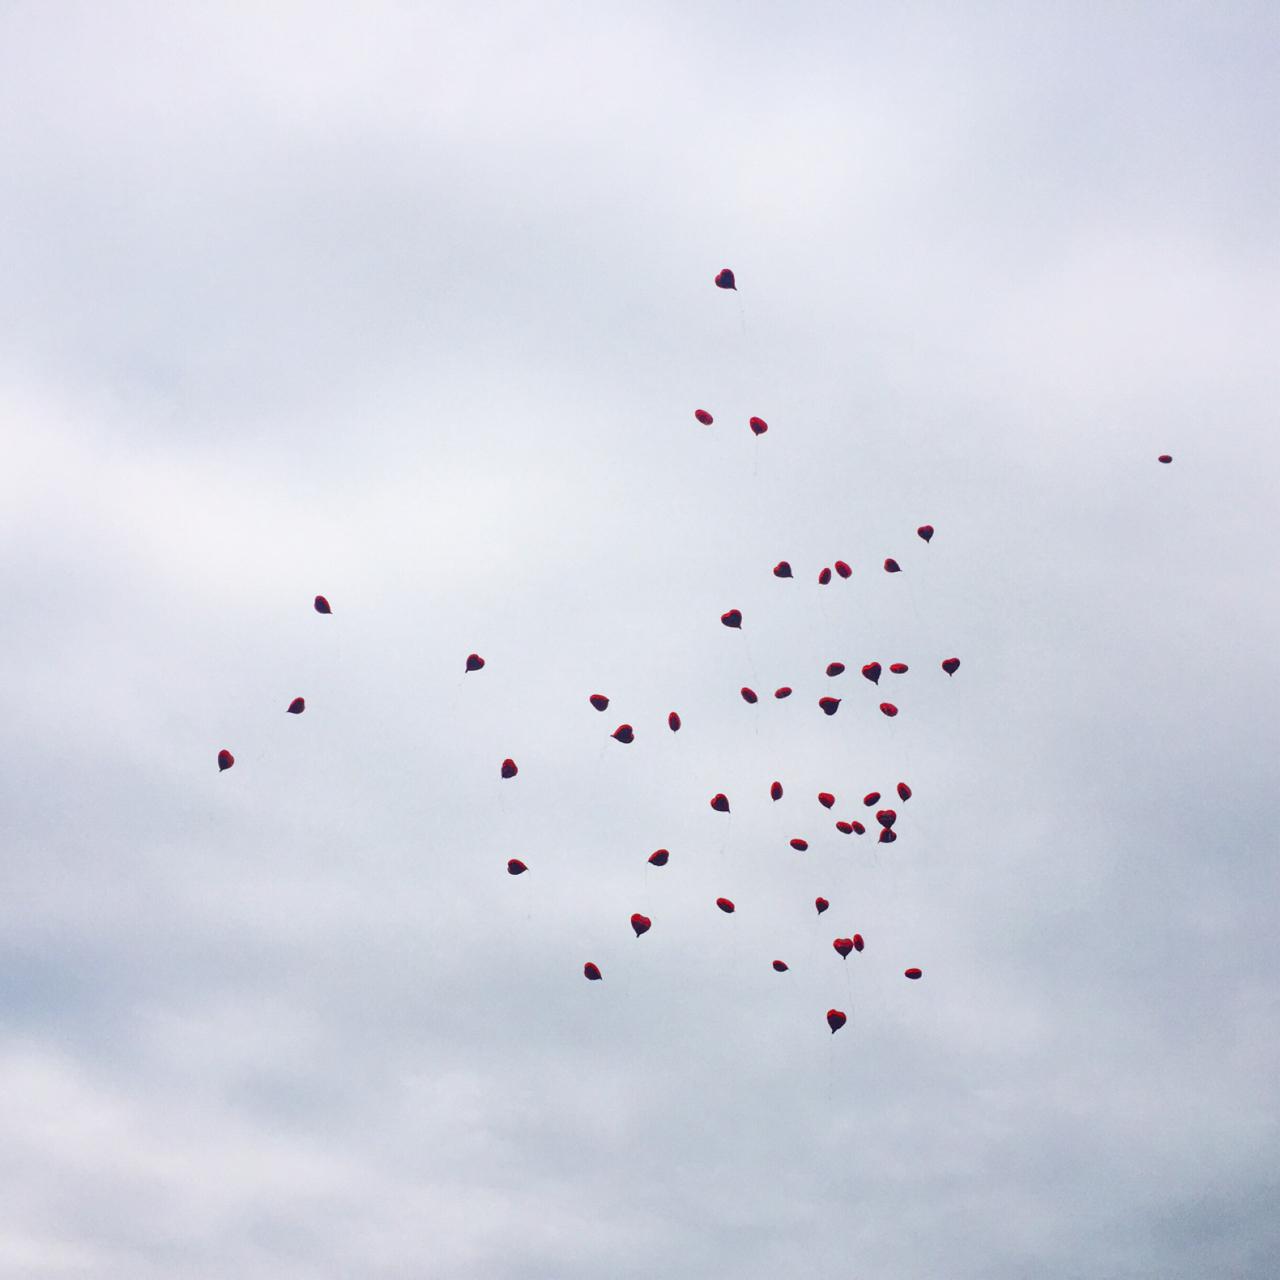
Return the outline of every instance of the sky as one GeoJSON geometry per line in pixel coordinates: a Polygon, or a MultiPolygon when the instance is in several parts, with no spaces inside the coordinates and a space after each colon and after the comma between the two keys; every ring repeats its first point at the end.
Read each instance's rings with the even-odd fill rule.
{"type": "Polygon", "coordinates": [[[0,5],[0,747],[0,1276],[529,1280],[857,1275],[868,1280],[1264,1280],[1280,1251],[1279,609],[1275,598],[1280,186],[1277,10],[1268,4],[618,4],[0,5]],[[833,829],[906,779],[893,847],[833,829]],[[874,688],[856,673],[871,658],[911,667],[874,688]],[[842,962],[830,939],[859,931],[867,949],[842,962]],[[822,588],[816,572],[840,557],[854,574],[822,588]]]}

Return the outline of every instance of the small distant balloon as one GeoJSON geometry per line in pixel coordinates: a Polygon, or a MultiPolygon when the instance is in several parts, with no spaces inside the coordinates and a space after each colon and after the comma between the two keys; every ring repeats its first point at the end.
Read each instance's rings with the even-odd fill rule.
{"type": "Polygon", "coordinates": [[[229,750],[223,749],[218,752],[217,760],[219,772],[225,771],[234,765],[235,759],[232,753],[229,750]]]}
{"type": "Polygon", "coordinates": [[[508,873],[513,876],[517,876],[523,873],[528,869],[526,864],[522,860],[513,858],[508,860],[507,867],[508,873]]]}
{"type": "Polygon", "coordinates": [[[833,678],[842,674],[845,670],[845,663],[834,661],[827,665],[826,670],[826,675],[833,678]]]}
{"type": "Polygon", "coordinates": [[[469,673],[478,671],[484,668],[485,664],[485,659],[477,653],[472,653],[467,656],[465,663],[465,671],[469,673]]]}
{"type": "Polygon", "coordinates": [[[1164,464],[1170,464],[1173,460],[1172,456],[1168,454],[1163,454],[1158,456],[1158,462],[1164,464]]]}
{"type": "Polygon", "coordinates": [[[735,904],[728,898],[721,897],[716,899],[716,905],[721,911],[727,914],[732,914],[735,910],[735,904]]]}
{"type": "Polygon", "coordinates": [[[875,816],[878,823],[884,828],[892,828],[895,824],[897,815],[895,810],[889,809],[881,809],[876,812],[875,816]]]}
{"type": "Polygon", "coordinates": [[[295,697],[290,703],[287,709],[287,713],[296,715],[301,714],[305,711],[306,706],[304,697],[295,697]]]}
{"type": "Polygon", "coordinates": [[[863,805],[869,808],[878,803],[881,798],[881,794],[877,791],[873,791],[866,794],[863,798],[863,805]]]}
{"type": "Polygon", "coordinates": [[[743,686],[740,690],[740,694],[743,700],[749,704],[754,704],[758,702],[758,695],[749,687],[743,686]]]}
{"type": "Polygon", "coordinates": [[[895,662],[890,665],[889,669],[891,673],[898,674],[902,674],[907,673],[909,669],[907,664],[902,662],[895,662]]]}
{"type": "Polygon", "coordinates": [[[772,966],[775,971],[780,973],[788,971],[789,967],[784,961],[775,959],[772,963],[772,966]]]}
{"type": "Polygon", "coordinates": [[[729,628],[740,628],[742,623],[742,615],[740,611],[736,609],[730,609],[721,615],[720,619],[723,625],[729,628]]]}
{"type": "Polygon", "coordinates": [[[890,828],[886,827],[881,829],[879,836],[879,843],[889,844],[895,842],[897,838],[896,832],[890,828]]]}
{"type": "Polygon", "coordinates": [[[823,897],[820,896],[815,898],[815,909],[818,914],[825,913],[829,908],[829,901],[823,897]]]}
{"type": "Polygon", "coordinates": [[[808,842],[803,838],[798,837],[790,839],[789,843],[791,848],[801,852],[807,851],[808,847],[808,842]]]}
{"type": "Polygon", "coordinates": [[[610,700],[607,696],[599,693],[595,693],[589,696],[589,701],[592,707],[601,712],[605,711],[609,705],[610,700]]]}
{"type": "Polygon", "coordinates": [[[780,781],[775,781],[771,784],[770,793],[772,800],[776,802],[782,798],[783,794],[783,787],[780,781]]]}
{"type": "Polygon", "coordinates": [[[727,267],[720,270],[714,278],[714,282],[718,288],[728,290],[736,290],[736,284],[734,272],[727,267]]]}
{"type": "Polygon", "coordinates": [[[875,660],[864,665],[861,669],[861,674],[872,683],[877,685],[882,671],[881,664],[875,660]]]}
{"type": "Polygon", "coordinates": [[[669,729],[673,732],[678,732],[682,724],[681,718],[677,712],[673,711],[668,714],[668,723],[669,729]]]}
{"type": "Polygon", "coordinates": [[[588,981],[599,981],[603,977],[599,968],[594,962],[586,962],[583,969],[584,975],[588,981]]]}
{"type": "Polygon", "coordinates": [[[317,613],[328,615],[332,613],[331,607],[326,597],[322,595],[317,595],[314,600],[314,608],[317,613]]]}
{"type": "Polygon", "coordinates": [[[891,558],[887,558],[884,562],[884,570],[888,573],[897,573],[901,571],[901,567],[895,559],[891,558]]]}
{"type": "Polygon", "coordinates": [[[904,970],[904,976],[911,980],[917,980],[921,978],[922,974],[922,970],[917,967],[911,967],[904,970]]]}
{"type": "Polygon", "coordinates": [[[917,532],[918,536],[927,543],[930,542],[934,533],[934,527],[929,524],[925,524],[918,527],[917,532]]]}
{"type": "Polygon", "coordinates": [[[894,704],[887,702],[882,702],[879,708],[883,715],[891,718],[897,716],[898,712],[898,708],[894,704]]]}
{"type": "Polygon", "coordinates": [[[853,573],[850,565],[842,560],[836,560],[834,563],[835,572],[843,579],[849,579],[853,573]]]}
{"type": "Polygon", "coordinates": [[[896,789],[900,799],[904,802],[910,799],[913,793],[909,785],[904,782],[899,782],[896,789]]]}
{"type": "Polygon", "coordinates": [[[772,572],[775,577],[782,579],[789,579],[793,577],[792,568],[788,561],[782,560],[775,565],[772,572]]]}
{"type": "Polygon", "coordinates": [[[781,686],[773,692],[775,699],[781,700],[791,696],[793,689],[789,686],[781,686]]]}
{"type": "Polygon", "coordinates": [[[832,576],[832,572],[829,567],[825,567],[819,571],[818,579],[819,585],[827,585],[831,582],[832,576]]]}
{"type": "Polygon", "coordinates": [[[768,425],[766,421],[758,417],[751,417],[749,420],[749,426],[752,432],[758,437],[768,431],[768,425]]]}
{"type": "Polygon", "coordinates": [[[852,823],[846,820],[837,820],[835,824],[837,830],[844,834],[852,834],[854,828],[852,823]]]}
{"type": "Polygon", "coordinates": [[[826,792],[818,792],[817,798],[820,805],[827,809],[831,809],[834,805],[836,798],[834,794],[826,792]]]}
{"type": "Polygon", "coordinates": [[[710,801],[710,806],[717,812],[726,813],[730,812],[730,807],[728,799],[723,793],[717,793],[710,801]]]}
{"type": "Polygon", "coordinates": [[[847,1018],[845,1013],[836,1009],[829,1009],[826,1015],[826,1019],[832,1034],[833,1034],[846,1024],[847,1018]]]}
{"type": "Polygon", "coordinates": [[[697,409],[694,413],[696,420],[703,425],[712,425],[714,420],[712,415],[704,409],[697,409]]]}
{"type": "Polygon", "coordinates": [[[852,951],[854,946],[852,938],[837,938],[832,943],[833,947],[843,958],[847,958],[852,951]]]}
{"type": "Polygon", "coordinates": [[[502,763],[500,771],[502,779],[510,779],[518,774],[518,768],[513,759],[507,758],[502,763]]]}
{"type": "Polygon", "coordinates": [[[960,667],[960,660],[956,657],[952,657],[942,661],[941,666],[944,671],[950,676],[954,675],[955,671],[960,667]]]}
{"type": "Polygon", "coordinates": [[[855,933],[852,938],[852,942],[854,950],[860,953],[864,950],[864,941],[861,934],[855,933]]]}
{"type": "Polygon", "coordinates": [[[618,726],[612,734],[611,737],[621,743],[626,744],[633,742],[635,737],[633,727],[629,724],[623,723],[618,726]]]}
{"type": "Polygon", "coordinates": [[[660,867],[666,865],[669,859],[669,851],[665,849],[658,849],[649,856],[648,861],[652,865],[660,867]]]}
{"type": "Polygon", "coordinates": [[[830,696],[825,696],[820,698],[818,704],[826,716],[833,716],[839,708],[841,700],[830,696]]]}
{"type": "Polygon", "coordinates": [[[650,918],[638,913],[634,913],[630,919],[631,926],[637,938],[641,936],[651,928],[652,923],[650,918]]]}

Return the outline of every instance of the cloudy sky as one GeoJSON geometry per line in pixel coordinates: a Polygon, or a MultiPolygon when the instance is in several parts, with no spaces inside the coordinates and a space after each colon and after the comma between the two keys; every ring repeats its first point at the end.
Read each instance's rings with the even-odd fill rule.
{"type": "Polygon", "coordinates": [[[1256,4],[8,4],[0,6],[0,742],[0,1275],[7,1277],[484,1280],[855,1275],[873,1280],[1264,1280],[1280,1251],[1277,626],[1278,11],[1256,4]],[[891,850],[832,828],[902,778],[914,787],[891,850]],[[855,674],[871,658],[911,665],[876,690],[855,674]],[[787,684],[796,696],[747,707],[737,689],[787,684]],[[830,939],[858,930],[868,949],[841,962],[830,939]],[[840,557],[855,575],[820,589],[816,571],[840,557]]]}

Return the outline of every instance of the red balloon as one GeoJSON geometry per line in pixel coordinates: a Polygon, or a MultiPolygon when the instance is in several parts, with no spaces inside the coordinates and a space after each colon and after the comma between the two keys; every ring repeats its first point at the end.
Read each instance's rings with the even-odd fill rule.
{"type": "Polygon", "coordinates": [[[864,941],[861,934],[855,933],[851,939],[854,950],[860,953],[864,950],[864,941]]]}
{"type": "Polygon", "coordinates": [[[927,543],[929,543],[934,533],[934,527],[928,524],[924,524],[917,529],[918,536],[927,543]]]}
{"type": "Polygon", "coordinates": [[[831,809],[835,802],[835,796],[831,793],[823,792],[819,792],[817,797],[818,801],[824,808],[831,809]]]}
{"type": "Polygon", "coordinates": [[[834,568],[837,574],[843,579],[849,579],[852,574],[852,570],[848,563],[837,559],[834,563],[834,568]]]}
{"type": "Polygon", "coordinates": [[[780,973],[788,971],[789,966],[783,960],[774,960],[771,965],[775,971],[780,973]]]}
{"type": "Polygon", "coordinates": [[[896,811],[889,809],[882,809],[877,811],[876,818],[880,825],[885,828],[892,828],[896,820],[896,811]]]}
{"type": "Polygon", "coordinates": [[[630,922],[636,937],[638,938],[649,930],[652,924],[651,919],[638,913],[634,913],[631,917],[630,922]]]}
{"type": "Polygon", "coordinates": [[[829,908],[829,901],[823,897],[820,896],[815,898],[815,908],[818,914],[826,912],[829,908]]]}
{"type": "Polygon", "coordinates": [[[857,820],[851,820],[850,824],[854,833],[861,835],[861,834],[865,834],[866,829],[863,823],[857,820]]]}
{"type": "Polygon", "coordinates": [[[863,805],[869,808],[876,804],[881,798],[881,794],[877,791],[873,791],[866,794],[863,798],[863,805]]]}
{"type": "Polygon", "coordinates": [[[758,696],[753,690],[745,686],[740,689],[740,693],[743,700],[749,704],[755,704],[758,700],[758,696]]]}
{"type": "Polygon", "coordinates": [[[835,825],[837,830],[844,834],[852,834],[854,828],[851,822],[844,820],[837,820],[835,825]]]}
{"type": "Polygon", "coordinates": [[[784,699],[790,696],[793,692],[790,686],[782,686],[775,690],[774,695],[775,699],[784,699]]]}
{"type": "Polygon", "coordinates": [[[909,979],[914,980],[918,980],[922,975],[922,969],[915,967],[904,969],[904,976],[909,979]]]}
{"type": "Polygon", "coordinates": [[[682,722],[681,718],[677,712],[671,711],[668,717],[668,724],[671,731],[676,732],[680,730],[682,722]]]}
{"type": "Polygon", "coordinates": [[[960,659],[953,657],[942,661],[941,667],[949,676],[953,675],[960,665],[960,659]]]}
{"type": "Polygon", "coordinates": [[[740,628],[742,623],[742,615],[740,611],[736,609],[731,609],[721,615],[721,621],[724,626],[731,628],[740,628]]]}
{"type": "Polygon", "coordinates": [[[722,793],[718,793],[711,799],[710,804],[713,809],[718,812],[726,813],[730,812],[730,808],[728,798],[722,793]]]}
{"type": "Polygon", "coordinates": [[[509,779],[517,775],[518,771],[517,765],[511,758],[507,758],[502,763],[500,772],[502,778],[509,779]]]}
{"type": "Polygon", "coordinates": [[[818,705],[828,717],[835,714],[842,700],[827,696],[819,699],[818,705]]]}
{"type": "Polygon", "coordinates": [[[1164,464],[1168,464],[1172,462],[1172,456],[1167,454],[1163,454],[1158,456],[1158,462],[1164,464]]]}
{"type": "Polygon", "coordinates": [[[888,573],[896,573],[901,571],[899,564],[892,558],[887,558],[884,562],[884,570],[888,573]]]}
{"type": "Polygon", "coordinates": [[[749,425],[752,432],[757,436],[764,434],[768,429],[767,423],[762,419],[758,417],[751,417],[749,420],[749,425]]]}
{"type": "Polygon", "coordinates": [[[597,711],[602,712],[607,709],[610,700],[607,696],[599,693],[596,693],[589,696],[589,702],[597,711]]]}
{"type": "Polygon", "coordinates": [[[793,577],[791,566],[786,560],[782,560],[775,565],[772,571],[774,576],[781,579],[789,579],[793,577]]]}
{"type": "Polygon", "coordinates": [[[669,851],[665,849],[658,849],[648,857],[648,862],[653,865],[661,867],[666,865],[669,859],[669,851]]]}
{"type": "Polygon", "coordinates": [[[897,783],[897,792],[901,800],[904,802],[910,799],[913,793],[911,788],[904,782],[897,783]]]}
{"type": "Polygon", "coordinates": [[[621,743],[625,744],[629,744],[634,741],[634,731],[631,725],[625,723],[619,725],[612,734],[611,737],[621,743]]]}
{"type": "Polygon", "coordinates": [[[601,971],[595,963],[591,962],[585,962],[583,972],[587,980],[592,981],[598,981],[602,979],[601,971]]]}
{"type": "Polygon", "coordinates": [[[828,585],[831,581],[832,575],[830,567],[824,567],[820,572],[818,576],[818,581],[820,585],[828,585]]]}
{"type": "Polygon", "coordinates": [[[773,801],[777,801],[781,799],[783,795],[783,789],[782,784],[778,781],[774,781],[771,785],[770,790],[770,794],[773,801]]]}
{"type": "Polygon", "coordinates": [[[880,709],[883,714],[888,717],[895,717],[898,713],[898,709],[893,703],[883,702],[880,705],[880,709]]]}
{"type": "Polygon", "coordinates": [[[485,665],[485,659],[476,653],[472,653],[467,656],[465,663],[465,671],[469,673],[481,670],[485,665]]]}
{"type": "Polygon", "coordinates": [[[517,876],[523,873],[527,870],[527,865],[522,861],[518,859],[509,859],[507,865],[508,873],[513,876],[517,876]]]}
{"type": "Polygon", "coordinates": [[[325,596],[317,595],[314,600],[314,607],[316,612],[322,614],[332,614],[331,606],[325,596]]]}
{"type": "Polygon", "coordinates": [[[879,836],[879,843],[885,843],[887,844],[895,842],[897,838],[896,834],[890,827],[883,827],[879,836]]]}
{"type": "Polygon", "coordinates": [[[694,415],[697,421],[704,425],[711,425],[714,420],[712,415],[707,411],[703,409],[696,409],[694,415]]]}
{"type": "Polygon", "coordinates": [[[295,697],[288,706],[287,713],[296,715],[305,712],[305,700],[301,697],[295,697]]]}
{"type": "Polygon", "coordinates": [[[834,1009],[829,1009],[826,1015],[826,1019],[833,1034],[845,1025],[847,1019],[844,1012],[834,1009]]]}
{"type": "Polygon", "coordinates": [[[845,665],[841,662],[836,661],[828,664],[826,671],[826,675],[833,678],[842,674],[845,670],[845,665]]]}
{"type": "Polygon", "coordinates": [[[736,285],[734,272],[727,267],[720,270],[715,277],[714,282],[718,288],[728,290],[736,290],[736,285]]]}
{"type": "Polygon", "coordinates": [[[837,938],[832,943],[833,947],[843,958],[847,958],[853,949],[854,945],[852,938],[837,938]]]}
{"type": "Polygon", "coordinates": [[[878,684],[882,669],[880,663],[875,660],[864,665],[860,671],[863,676],[874,684],[878,684]]]}
{"type": "Polygon", "coordinates": [[[907,664],[900,662],[895,662],[889,666],[890,673],[901,674],[907,673],[908,669],[909,669],[907,664]]]}
{"type": "Polygon", "coordinates": [[[735,910],[735,906],[732,901],[724,897],[716,898],[716,905],[721,911],[727,914],[732,914],[735,910]]]}
{"type": "Polygon", "coordinates": [[[808,847],[808,843],[804,838],[796,837],[789,841],[790,847],[797,851],[807,851],[808,847]]]}
{"type": "Polygon", "coordinates": [[[217,760],[219,772],[225,771],[233,766],[235,762],[235,758],[229,750],[223,749],[218,752],[217,760]]]}

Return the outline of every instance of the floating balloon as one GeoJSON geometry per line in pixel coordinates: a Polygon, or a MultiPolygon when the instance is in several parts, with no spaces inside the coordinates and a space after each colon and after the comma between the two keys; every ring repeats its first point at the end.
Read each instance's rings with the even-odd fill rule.
{"type": "Polygon", "coordinates": [[[789,579],[793,577],[791,566],[786,560],[782,560],[775,565],[772,571],[774,576],[781,579],[789,579]]]}
{"type": "Polygon", "coordinates": [[[878,823],[883,827],[887,829],[893,827],[896,821],[896,811],[889,809],[882,809],[877,811],[875,816],[878,823]]]}
{"type": "Polygon", "coordinates": [[[748,687],[744,686],[740,690],[740,694],[744,701],[750,704],[754,704],[758,702],[758,697],[756,693],[748,687]]]}
{"type": "Polygon", "coordinates": [[[235,762],[235,758],[229,750],[223,749],[218,752],[217,760],[219,772],[225,771],[233,766],[235,762]]]}
{"type": "Polygon", "coordinates": [[[955,671],[960,667],[960,659],[953,657],[942,661],[941,666],[944,671],[950,676],[954,675],[955,671]]]}
{"type": "Polygon", "coordinates": [[[877,685],[882,671],[881,664],[875,660],[864,665],[861,669],[861,674],[872,683],[877,685]]]}
{"type": "Polygon", "coordinates": [[[305,700],[301,697],[295,697],[288,706],[287,713],[297,715],[305,712],[305,700]]]}
{"type": "Polygon", "coordinates": [[[838,820],[835,824],[837,830],[844,834],[852,834],[854,828],[851,822],[844,820],[838,820]]]}
{"type": "Polygon", "coordinates": [[[840,704],[841,700],[833,697],[826,696],[819,699],[818,704],[823,711],[828,716],[833,716],[836,712],[840,704]]]}
{"type": "Polygon", "coordinates": [[[834,563],[835,572],[843,579],[849,579],[852,574],[852,570],[849,564],[841,560],[836,560],[834,563]]]}
{"type": "Polygon", "coordinates": [[[796,837],[789,841],[790,847],[797,851],[807,851],[808,847],[808,843],[804,838],[796,837]]]}
{"type": "Polygon", "coordinates": [[[677,712],[673,711],[669,713],[668,720],[669,729],[673,732],[678,732],[682,724],[681,718],[677,712]]]}
{"type": "Polygon", "coordinates": [[[734,272],[727,267],[720,270],[715,277],[714,281],[717,287],[728,290],[736,290],[736,285],[734,272]]]}
{"type": "Polygon", "coordinates": [[[873,791],[866,794],[863,798],[863,805],[869,808],[878,803],[881,798],[881,794],[877,791],[873,791]]]}
{"type": "Polygon", "coordinates": [[[522,861],[515,858],[508,860],[507,867],[508,873],[513,876],[517,876],[523,873],[527,870],[527,865],[522,861]]]}
{"type": "Polygon", "coordinates": [[[854,946],[852,938],[835,938],[832,944],[834,949],[845,959],[852,951],[854,946]]]}
{"type": "Polygon", "coordinates": [[[918,980],[922,975],[922,970],[917,967],[912,967],[904,970],[904,976],[911,980],[918,980]]]}
{"type": "Polygon", "coordinates": [[[882,702],[879,708],[884,715],[891,718],[897,716],[898,712],[898,708],[894,704],[886,702],[882,702]]]}
{"type": "Polygon", "coordinates": [[[650,918],[638,913],[634,913],[630,919],[631,926],[637,938],[650,930],[652,922],[650,918]]]}
{"type": "Polygon", "coordinates": [[[609,698],[604,694],[596,693],[589,696],[589,702],[597,711],[602,712],[609,706],[609,698]]]}
{"type": "Polygon", "coordinates": [[[725,813],[731,812],[728,799],[723,793],[718,793],[710,800],[710,805],[715,811],[725,813]]]}
{"type": "Polygon", "coordinates": [[[721,621],[724,626],[731,628],[740,628],[742,623],[742,615],[740,611],[736,609],[731,609],[721,615],[721,621]]]}
{"type": "Polygon", "coordinates": [[[592,981],[599,981],[603,977],[599,968],[594,962],[585,962],[583,972],[587,980],[592,981]]]}
{"type": "Polygon", "coordinates": [[[910,799],[913,793],[911,788],[904,782],[899,782],[896,789],[900,799],[904,802],[910,799]]]}
{"type": "Polygon", "coordinates": [[[924,524],[917,529],[918,536],[927,543],[929,543],[934,533],[934,527],[928,524],[924,524]]]}
{"type": "Polygon", "coordinates": [[[658,849],[649,856],[648,861],[652,865],[661,867],[666,865],[669,859],[669,851],[665,849],[658,849]]]}
{"type": "Polygon", "coordinates": [[[707,411],[703,409],[696,409],[694,415],[697,421],[703,425],[712,425],[714,420],[712,415],[707,411]]]}
{"type": "Polygon", "coordinates": [[[509,779],[517,775],[519,769],[513,759],[507,758],[502,763],[500,772],[502,778],[509,779]]]}
{"type": "Polygon", "coordinates": [[[887,844],[895,842],[897,838],[896,834],[890,827],[883,827],[879,836],[879,843],[883,843],[887,844]]]}
{"type": "Polygon", "coordinates": [[[889,666],[890,673],[901,674],[907,673],[909,669],[907,664],[902,662],[895,662],[889,666]]]}
{"type": "Polygon", "coordinates": [[[825,913],[829,908],[829,901],[823,897],[820,896],[815,898],[815,908],[818,914],[825,913]]]}
{"type": "Polygon", "coordinates": [[[825,567],[819,572],[818,581],[820,585],[827,585],[831,582],[832,574],[830,567],[825,567]]]}
{"type": "Polygon", "coordinates": [[[849,824],[853,833],[860,835],[865,834],[866,829],[863,823],[857,820],[851,820],[849,824]]]}
{"type": "Polygon", "coordinates": [[[782,686],[775,690],[774,695],[775,699],[781,700],[791,696],[793,691],[791,687],[787,686],[782,686]]]}
{"type": "Polygon", "coordinates": [[[782,785],[779,781],[775,781],[771,784],[770,793],[772,800],[776,802],[782,798],[783,794],[783,789],[782,785]]]}
{"type": "Polygon", "coordinates": [[[633,727],[629,724],[624,723],[619,725],[612,734],[611,737],[621,743],[626,744],[631,744],[634,740],[634,732],[633,727]]]}
{"type": "Polygon", "coordinates": [[[884,562],[884,570],[888,573],[897,573],[901,571],[901,567],[894,558],[887,558],[884,562]]]}
{"type": "Polygon", "coordinates": [[[752,432],[757,436],[764,434],[768,429],[768,424],[761,418],[752,416],[749,420],[749,426],[752,432]]]}
{"type": "Polygon", "coordinates": [[[735,910],[735,906],[732,901],[724,897],[716,898],[716,905],[721,911],[727,914],[732,914],[735,910]]]}
{"type": "Polygon", "coordinates": [[[317,595],[314,600],[314,608],[317,613],[328,615],[332,613],[331,607],[326,597],[321,595],[317,595]]]}
{"type": "Polygon", "coordinates": [[[775,971],[780,973],[788,971],[789,967],[783,960],[774,960],[771,965],[775,971]]]}
{"type": "Polygon", "coordinates": [[[851,939],[854,950],[860,953],[864,950],[864,941],[861,934],[855,933],[851,939]]]}
{"type": "Polygon", "coordinates": [[[1158,456],[1158,462],[1165,464],[1170,464],[1173,460],[1171,455],[1163,454],[1158,456]]]}
{"type": "Polygon", "coordinates": [[[829,1009],[826,1015],[826,1019],[832,1034],[844,1026],[847,1020],[845,1012],[834,1009],[829,1009]]]}
{"type": "Polygon", "coordinates": [[[835,802],[835,796],[831,793],[823,792],[819,792],[817,796],[818,801],[825,809],[831,809],[835,802]]]}
{"type": "Polygon", "coordinates": [[[845,665],[841,662],[836,661],[828,664],[826,668],[826,676],[833,678],[841,674],[846,670],[845,665]]]}
{"type": "Polygon", "coordinates": [[[481,670],[485,665],[485,659],[476,653],[472,653],[467,656],[465,663],[465,672],[469,673],[481,670]]]}

